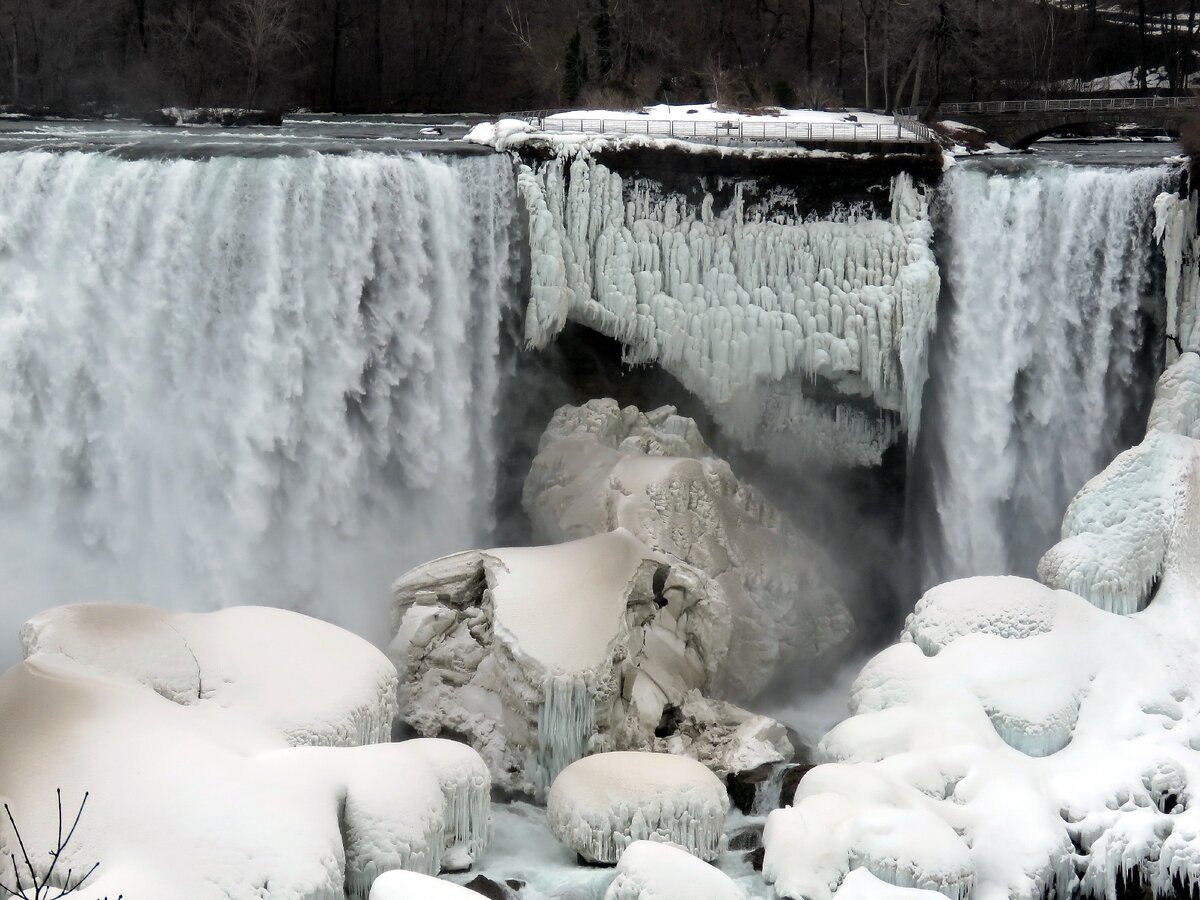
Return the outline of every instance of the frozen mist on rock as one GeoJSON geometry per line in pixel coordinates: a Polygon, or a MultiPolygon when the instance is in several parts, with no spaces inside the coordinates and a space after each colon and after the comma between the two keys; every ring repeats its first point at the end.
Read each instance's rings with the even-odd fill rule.
{"type": "MultiPolygon", "coordinates": [[[[454,548],[476,545],[488,532],[496,467],[492,431],[500,379],[498,360],[502,306],[515,294],[515,196],[510,166],[504,158],[380,154],[127,160],[96,153],[21,152],[0,154],[0,283],[5,284],[0,316],[0,569],[7,598],[2,631],[12,636],[25,616],[56,603],[100,598],[200,610],[246,601],[298,607],[377,639],[384,630],[386,586],[397,570],[454,548]]],[[[11,636],[0,651],[0,665],[10,661],[11,636]]]]}
{"type": "Polygon", "coordinates": [[[1154,197],[1168,185],[1173,171],[1165,166],[1140,168],[1050,164],[966,164],[950,171],[940,187],[943,274],[946,287],[933,359],[922,454],[930,484],[915,503],[928,505],[921,517],[925,586],[954,578],[986,574],[1032,574],[1038,558],[1056,540],[1063,512],[1074,493],[1123,449],[1140,437],[1149,403],[1151,380],[1139,362],[1147,341],[1147,323],[1161,303],[1152,237],[1154,197]]]}

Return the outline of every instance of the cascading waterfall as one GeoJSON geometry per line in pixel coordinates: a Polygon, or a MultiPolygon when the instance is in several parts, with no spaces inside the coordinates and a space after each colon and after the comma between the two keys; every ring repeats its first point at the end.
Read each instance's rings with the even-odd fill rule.
{"type": "Polygon", "coordinates": [[[945,247],[942,266],[949,293],[949,314],[942,317],[933,360],[933,401],[922,454],[929,464],[936,515],[927,516],[922,536],[926,557],[925,585],[959,577],[984,574],[1032,574],[1038,558],[1056,541],[1063,512],[1074,493],[1122,448],[1122,424],[1142,406],[1153,373],[1138,372],[1138,358],[1145,341],[1145,315],[1160,305],[1151,240],[1154,198],[1169,180],[1170,170],[1038,164],[1013,168],[962,166],[949,173],[942,186],[945,247]]]}
{"type": "Polygon", "coordinates": [[[9,635],[23,616],[54,603],[110,599],[200,610],[235,603],[275,604],[308,611],[376,638],[382,635],[387,582],[410,564],[483,542],[489,533],[495,464],[491,433],[499,381],[500,316],[516,285],[512,164],[503,157],[312,155],[299,157],[124,160],[97,153],[0,153],[0,574],[9,635]]]}

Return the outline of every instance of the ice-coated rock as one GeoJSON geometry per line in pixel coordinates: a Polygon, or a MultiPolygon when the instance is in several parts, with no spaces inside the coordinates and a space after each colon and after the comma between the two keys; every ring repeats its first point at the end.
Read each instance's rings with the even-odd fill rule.
{"type": "MultiPolygon", "coordinates": [[[[99,877],[86,888],[108,896],[185,897],[191,900],[317,900],[365,899],[376,874],[401,866],[436,875],[447,855],[487,832],[488,808],[475,800],[487,777],[482,762],[471,750],[418,741],[344,748],[291,746],[275,724],[235,705],[175,702],[126,674],[89,666],[60,652],[38,652],[0,677],[0,717],[5,727],[0,749],[0,795],[9,806],[37,871],[48,872],[57,827],[56,788],[70,817],[87,791],[88,800],[77,830],[56,866],[82,873],[100,861],[99,877]],[[453,807],[456,797],[466,797],[465,816],[453,807]]],[[[7,818],[0,825],[0,852],[21,855],[20,845],[7,818]]],[[[331,661],[312,659],[315,669],[331,661]]]]}
{"type": "Polygon", "coordinates": [[[1104,610],[1126,614],[1142,609],[1161,580],[1171,573],[1192,583],[1200,583],[1200,554],[1196,549],[1200,533],[1200,443],[1194,438],[1200,425],[1200,357],[1190,352],[1184,354],[1160,377],[1145,441],[1121,454],[1105,471],[1088,482],[1074,499],[1064,518],[1061,542],[1047,552],[1039,564],[1038,575],[1045,583],[1077,592],[1104,610]]]}
{"type": "Polygon", "coordinates": [[[151,607],[109,604],[82,604],[51,609],[32,618],[20,629],[24,655],[58,653],[96,669],[132,679],[175,703],[203,708],[213,706],[234,709],[274,729],[293,745],[352,746],[389,740],[396,709],[396,672],[384,654],[356,635],[319,620],[293,612],[263,607],[233,607],[210,613],[175,613],[151,607]]]}
{"type": "Polygon", "coordinates": [[[712,861],[720,851],[729,801],[722,781],[701,764],[688,758],[667,754],[636,752],[611,752],[585,757],[562,770],[551,787],[547,803],[547,817],[553,835],[589,862],[615,864],[628,846],[636,841],[651,840],[675,843],[700,859],[712,861]]]}
{"type": "Polygon", "coordinates": [[[605,893],[604,900],[713,900],[745,900],[745,893],[724,873],[678,846],[655,841],[639,840],[629,845],[620,856],[616,876],[605,893]]]}
{"type": "Polygon", "coordinates": [[[382,874],[375,882],[370,892],[369,900],[479,900],[479,894],[447,881],[412,872],[402,871],[393,871],[382,874]]]}
{"type": "Polygon", "coordinates": [[[731,613],[733,653],[728,653],[712,690],[735,700],[755,695],[781,664],[800,659],[814,659],[848,638],[854,623],[837,589],[838,573],[828,557],[815,543],[797,530],[759,491],[739,481],[726,463],[713,455],[694,422],[667,406],[647,413],[604,399],[558,409],[546,430],[525,485],[524,501],[538,541],[557,542],[624,528],[677,567],[680,560],[719,586],[731,613]]]}
{"type": "Polygon", "coordinates": [[[880,411],[892,411],[915,436],[940,285],[925,195],[907,174],[893,179],[891,218],[876,218],[855,209],[818,221],[794,210],[760,209],[743,201],[743,184],[735,185],[733,202],[718,212],[711,194],[695,205],[646,179],[624,178],[576,146],[535,167],[521,165],[517,181],[530,220],[531,296],[526,319],[526,338],[532,346],[545,346],[570,318],[624,343],[630,362],[657,361],[706,402],[722,425],[734,434],[786,434],[792,455],[811,460],[855,464],[877,463],[898,430],[886,414],[867,414],[851,403],[824,407],[801,396],[802,381],[820,376],[846,398],[868,398],[880,411]],[[786,380],[789,390],[774,389],[786,380]]]}

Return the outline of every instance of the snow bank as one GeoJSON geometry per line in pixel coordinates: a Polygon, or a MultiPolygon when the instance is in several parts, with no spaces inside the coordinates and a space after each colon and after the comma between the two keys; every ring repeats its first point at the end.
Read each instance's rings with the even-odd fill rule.
{"type": "Polygon", "coordinates": [[[815,751],[822,764],[801,780],[793,807],[771,813],[765,833],[764,875],[783,897],[831,898],[857,866],[888,883],[981,900],[1067,896],[1115,898],[1143,891],[1159,896],[1184,896],[1200,888],[1200,807],[1193,802],[1200,779],[1200,652],[1200,577],[1193,509],[1200,442],[1194,439],[1198,359],[1187,353],[1161,378],[1148,436],[1081,490],[1064,521],[1064,540],[1047,554],[1039,568],[1051,587],[1018,578],[973,578],[941,585],[926,593],[906,623],[902,642],[880,653],[862,670],[851,692],[851,717],[828,733],[815,751]],[[1054,588],[1069,583],[1084,595],[1054,588]]]}
{"type": "Polygon", "coordinates": [[[674,843],[704,860],[714,860],[721,850],[725,817],[730,807],[723,783],[699,762],[675,755],[631,752],[613,752],[586,757],[565,768],[554,781],[547,800],[547,819],[555,836],[589,862],[616,863],[626,848],[635,841],[652,840],[674,843]]]}
{"type": "MultiPolygon", "coordinates": [[[[715,457],[693,421],[666,407],[645,413],[607,399],[557,410],[544,435],[524,488],[524,501],[537,541],[558,542],[621,528],[630,532],[681,574],[693,569],[705,575],[710,596],[715,584],[728,607],[735,653],[706,656],[706,664],[720,666],[707,681],[710,693],[735,699],[754,696],[782,664],[800,659],[814,659],[847,639],[854,625],[837,588],[838,572],[821,549],[787,521],[765,496],[737,479],[726,462],[715,457]]],[[[652,679],[661,699],[656,708],[679,701],[682,691],[670,689],[670,673],[653,673],[652,679]]],[[[710,646],[725,638],[712,634],[703,642],[710,646]]]]}
{"type": "Polygon", "coordinates": [[[940,285],[925,194],[906,174],[893,179],[891,218],[884,219],[851,210],[823,221],[746,205],[741,183],[726,208],[718,210],[711,194],[695,205],[646,179],[625,179],[582,150],[519,169],[518,184],[530,220],[531,296],[526,319],[526,339],[531,346],[545,346],[570,318],[624,343],[629,363],[656,361],[706,402],[722,425],[735,434],[785,435],[806,459],[855,465],[876,463],[895,437],[897,420],[915,438],[940,285]],[[818,377],[837,392],[860,403],[820,404],[804,396],[804,384],[818,377]]]}
{"type": "Polygon", "coordinates": [[[624,850],[617,865],[617,874],[604,895],[604,900],[691,900],[698,897],[708,900],[745,900],[745,894],[730,878],[718,869],[692,855],[682,848],[655,841],[635,841],[624,850]]]}
{"type": "Polygon", "coordinates": [[[392,871],[382,875],[375,881],[369,896],[369,900],[479,900],[480,895],[472,891],[449,882],[416,873],[401,871],[392,871]]]}
{"type": "Polygon", "coordinates": [[[316,619],[283,610],[258,607],[234,607],[206,614],[174,613],[149,607],[100,604],[83,604],[52,609],[29,620],[20,631],[24,654],[58,653],[105,672],[127,676],[178,704],[231,708],[277,730],[292,745],[352,746],[389,740],[395,711],[396,672],[384,654],[356,635],[316,619]]]}

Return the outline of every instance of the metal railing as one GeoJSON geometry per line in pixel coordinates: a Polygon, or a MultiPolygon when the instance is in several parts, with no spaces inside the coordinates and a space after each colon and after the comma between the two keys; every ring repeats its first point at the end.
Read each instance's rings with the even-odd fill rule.
{"type": "MultiPolygon", "coordinates": [[[[1009,101],[991,101],[968,103],[943,103],[936,109],[939,116],[959,114],[995,114],[1016,112],[1089,111],[1170,109],[1200,109],[1200,97],[1122,97],[1118,98],[1086,98],[1009,101]]],[[[897,119],[918,115],[921,110],[907,108],[897,111],[897,119]]]]}
{"type": "Polygon", "coordinates": [[[912,117],[894,119],[892,123],[820,122],[763,122],[740,119],[719,120],[707,119],[652,119],[632,114],[628,118],[567,116],[535,113],[511,113],[507,117],[523,119],[542,132],[629,135],[637,135],[699,141],[786,142],[870,143],[875,142],[908,143],[919,144],[932,142],[933,136],[929,128],[912,117]]]}

